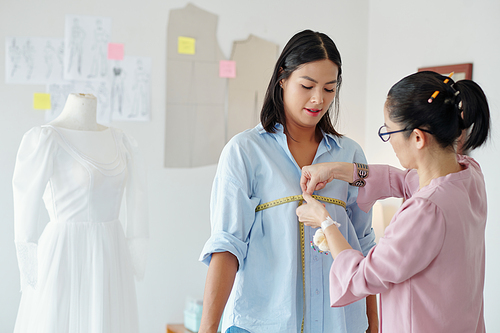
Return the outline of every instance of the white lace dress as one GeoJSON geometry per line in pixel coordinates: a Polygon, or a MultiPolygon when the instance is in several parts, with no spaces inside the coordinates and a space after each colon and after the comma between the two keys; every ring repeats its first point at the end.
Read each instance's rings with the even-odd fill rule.
{"type": "Polygon", "coordinates": [[[15,223],[15,240],[21,277],[22,296],[14,331],[34,333],[138,333],[138,324],[134,274],[140,279],[144,273],[148,227],[144,172],[138,160],[136,143],[119,129],[109,128],[103,131],[80,131],[48,126],[34,127],[24,135],[18,152],[13,180],[15,223]],[[42,196],[51,221],[40,221],[39,214],[42,203],[42,196]],[[121,223],[118,219],[123,195],[126,199],[126,220],[121,223]]]}

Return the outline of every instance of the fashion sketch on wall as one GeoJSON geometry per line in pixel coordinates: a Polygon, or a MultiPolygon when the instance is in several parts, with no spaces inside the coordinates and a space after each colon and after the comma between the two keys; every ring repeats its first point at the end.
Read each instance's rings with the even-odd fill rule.
{"type": "Polygon", "coordinates": [[[108,73],[108,62],[107,53],[111,32],[111,18],[87,16],[67,15],[65,25],[65,42],[64,65],[64,78],[67,80],[94,80],[92,81],[106,80],[108,73]]]}
{"type": "Polygon", "coordinates": [[[151,57],[145,57],[125,56],[122,61],[113,61],[111,65],[112,76],[110,88],[111,89],[110,100],[110,107],[113,121],[149,121],[151,118],[151,98],[150,94],[151,88],[151,57]]]}
{"type": "Polygon", "coordinates": [[[5,82],[16,84],[46,84],[59,82],[63,82],[63,70],[64,40],[59,38],[13,37],[7,37],[5,43],[6,54],[5,69],[5,82]]]}

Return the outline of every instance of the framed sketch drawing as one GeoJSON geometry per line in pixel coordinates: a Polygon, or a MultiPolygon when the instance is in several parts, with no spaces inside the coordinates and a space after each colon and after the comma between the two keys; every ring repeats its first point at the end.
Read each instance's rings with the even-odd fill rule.
{"type": "Polygon", "coordinates": [[[456,81],[464,79],[472,80],[472,63],[462,63],[464,64],[448,65],[442,66],[426,67],[417,69],[419,72],[424,71],[433,71],[443,75],[447,76],[454,71],[453,80],[456,81]]]}

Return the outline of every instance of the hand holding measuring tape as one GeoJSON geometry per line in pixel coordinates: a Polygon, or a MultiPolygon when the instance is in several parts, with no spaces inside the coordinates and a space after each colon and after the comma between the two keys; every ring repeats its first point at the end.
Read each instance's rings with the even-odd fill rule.
{"type": "Polygon", "coordinates": [[[354,164],[345,162],[332,162],[328,163],[320,163],[302,167],[302,173],[300,183],[302,191],[311,194],[315,191],[323,189],[326,185],[334,179],[342,180],[350,183],[353,182],[354,164]]]}
{"type": "Polygon", "coordinates": [[[308,193],[304,192],[303,195],[304,200],[303,204],[296,209],[296,213],[299,219],[304,225],[314,227],[312,228],[317,228],[321,227],[321,223],[326,220],[327,217],[329,217],[329,214],[324,205],[319,201],[315,199],[308,193]]]}
{"type": "Polygon", "coordinates": [[[322,163],[303,167],[300,183],[303,194],[304,203],[297,208],[296,213],[300,222],[305,225],[317,228],[321,227],[315,236],[315,244],[330,252],[334,258],[341,252],[351,247],[339,230],[340,224],[332,220],[324,205],[311,196],[314,191],[322,189],[330,182],[334,179],[343,180],[354,186],[365,186],[364,180],[368,175],[368,166],[363,164],[342,162],[332,162],[330,163],[322,163]],[[334,229],[330,226],[336,226],[334,229]]]}
{"type": "MultiPolygon", "coordinates": [[[[312,227],[323,227],[317,230],[323,232],[327,242],[324,248],[325,251],[329,251],[334,259],[338,254],[344,250],[352,248],[342,235],[338,228],[340,225],[331,219],[324,205],[315,199],[309,194],[304,192],[303,197],[305,202],[297,208],[296,213],[300,222],[312,227]]],[[[320,243],[315,245],[320,246],[320,243]]]]}

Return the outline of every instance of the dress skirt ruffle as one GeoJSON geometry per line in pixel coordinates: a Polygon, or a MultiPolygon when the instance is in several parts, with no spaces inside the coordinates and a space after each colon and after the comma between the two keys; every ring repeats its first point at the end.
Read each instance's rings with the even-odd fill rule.
{"type": "Polygon", "coordinates": [[[50,222],[46,227],[38,243],[38,281],[35,289],[27,287],[22,296],[14,333],[138,333],[138,324],[134,278],[129,250],[121,223],[117,220],[106,222],[50,222]]]}

